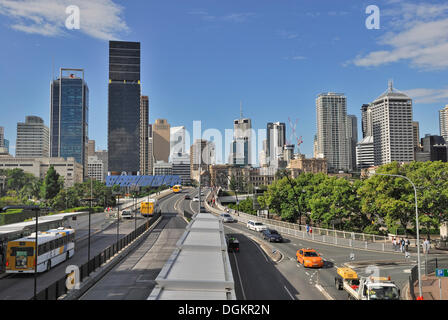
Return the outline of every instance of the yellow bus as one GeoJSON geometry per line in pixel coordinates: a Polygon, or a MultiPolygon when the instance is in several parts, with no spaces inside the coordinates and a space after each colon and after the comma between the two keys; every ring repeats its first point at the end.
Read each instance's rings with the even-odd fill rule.
{"type": "MultiPolygon", "coordinates": [[[[67,260],[74,255],[75,239],[75,229],[61,227],[56,229],[52,229],[45,232],[38,232],[37,268],[37,272],[47,271],[56,265],[67,260]]],[[[34,265],[35,261],[35,233],[30,234],[32,235],[8,242],[6,254],[6,273],[35,273],[34,265]]]]}
{"type": "Polygon", "coordinates": [[[155,213],[160,213],[160,211],[161,211],[157,200],[155,199],[149,199],[149,201],[145,201],[141,203],[140,212],[143,217],[149,217],[153,215],[155,213]]]}
{"type": "Polygon", "coordinates": [[[182,191],[182,186],[180,185],[175,185],[172,187],[172,191],[175,193],[178,193],[182,191]]]}

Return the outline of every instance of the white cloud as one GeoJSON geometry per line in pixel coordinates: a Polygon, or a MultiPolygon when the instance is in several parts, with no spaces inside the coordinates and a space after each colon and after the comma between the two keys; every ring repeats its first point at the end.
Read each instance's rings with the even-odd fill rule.
{"type": "Polygon", "coordinates": [[[118,39],[118,35],[123,32],[128,32],[129,28],[121,17],[123,8],[110,0],[6,0],[0,0],[0,14],[9,17],[12,22],[10,27],[16,30],[32,34],[37,34],[45,36],[64,36],[74,32],[81,32],[95,38],[106,40],[111,40],[118,39]],[[65,10],[69,5],[75,5],[79,7],[80,11],[80,30],[68,30],[65,26],[65,22],[68,16],[65,10]]]}
{"type": "Polygon", "coordinates": [[[429,104],[435,103],[448,104],[448,86],[445,88],[439,89],[417,88],[404,91],[407,95],[413,99],[414,103],[429,104]]]}
{"type": "Polygon", "coordinates": [[[251,17],[256,15],[254,14],[256,13],[231,13],[226,15],[220,16],[215,16],[208,13],[208,11],[201,9],[195,9],[189,12],[188,13],[188,14],[201,16],[202,19],[206,21],[213,22],[217,21],[234,22],[238,23],[245,22],[251,17]]]}
{"type": "Polygon", "coordinates": [[[364,55],[358,56],[352,61],[356,66],[377,66],[402,61],[410,61],[410,66],[428,70],[448,68],[448,4],[442,4],[434,5],[430,4],[401,4],[401,8],[384,10],[381,14],[391,19],[390,26],[393,31],[388,32],[378,39],[378,44],[387,47],[381,50],[373,51],[364,55]]]}

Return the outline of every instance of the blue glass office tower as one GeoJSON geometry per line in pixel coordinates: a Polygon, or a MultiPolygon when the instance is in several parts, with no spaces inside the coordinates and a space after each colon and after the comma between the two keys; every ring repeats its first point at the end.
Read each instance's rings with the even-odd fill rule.
{"type": "Polygon", "coordinates": [[[140,97],[141,93],[140,80],[140,42],[109,41],[109,75],[108,98],[108,168],[112,175],[121,174],[125,172],[128,174],[137,174],[140,169],[140,97]]]}
{"type": "Polygon", "coordinates": [[[83,69],[69,69],[61,68],[59,78],[51,82],[51,101],[50,140],[50,157],[64,157],[62,158],[74,157],[77,162],[83,165],[85,178],[87,175],[87,159],[88,125],[89,93],[88,87],[84,80],[84,73],[83,69]]]}

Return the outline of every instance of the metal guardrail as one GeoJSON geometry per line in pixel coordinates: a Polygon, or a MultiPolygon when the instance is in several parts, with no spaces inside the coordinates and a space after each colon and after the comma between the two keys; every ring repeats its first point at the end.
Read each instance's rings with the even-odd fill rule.
{"type": "Polygon", "coordinates": [[[219,210],[226,211],[232,215],[238,220],[245,223],[249,220],[254,220],[262,223],[284,234],[295,236],[295,237],[305,239],[331,244],[361,249],[365,249],[388,252],[396,252],[396,250],[388,237],[375,235],[351,232],[312,227],[312,232],[306,232],[306,226],[287,222],[264,218],[227,208],[223,206],[216,200],[216,204],[219,210]]]}

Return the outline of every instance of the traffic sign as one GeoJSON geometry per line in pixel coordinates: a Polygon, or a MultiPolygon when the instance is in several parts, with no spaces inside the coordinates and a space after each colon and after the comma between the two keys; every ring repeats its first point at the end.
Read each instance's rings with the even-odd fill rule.
{"type": "Polygon", "coordinates": [[[448,269],[436,269],[436,272],[435,273],[437,277],[448,277],[448,269]]]}

